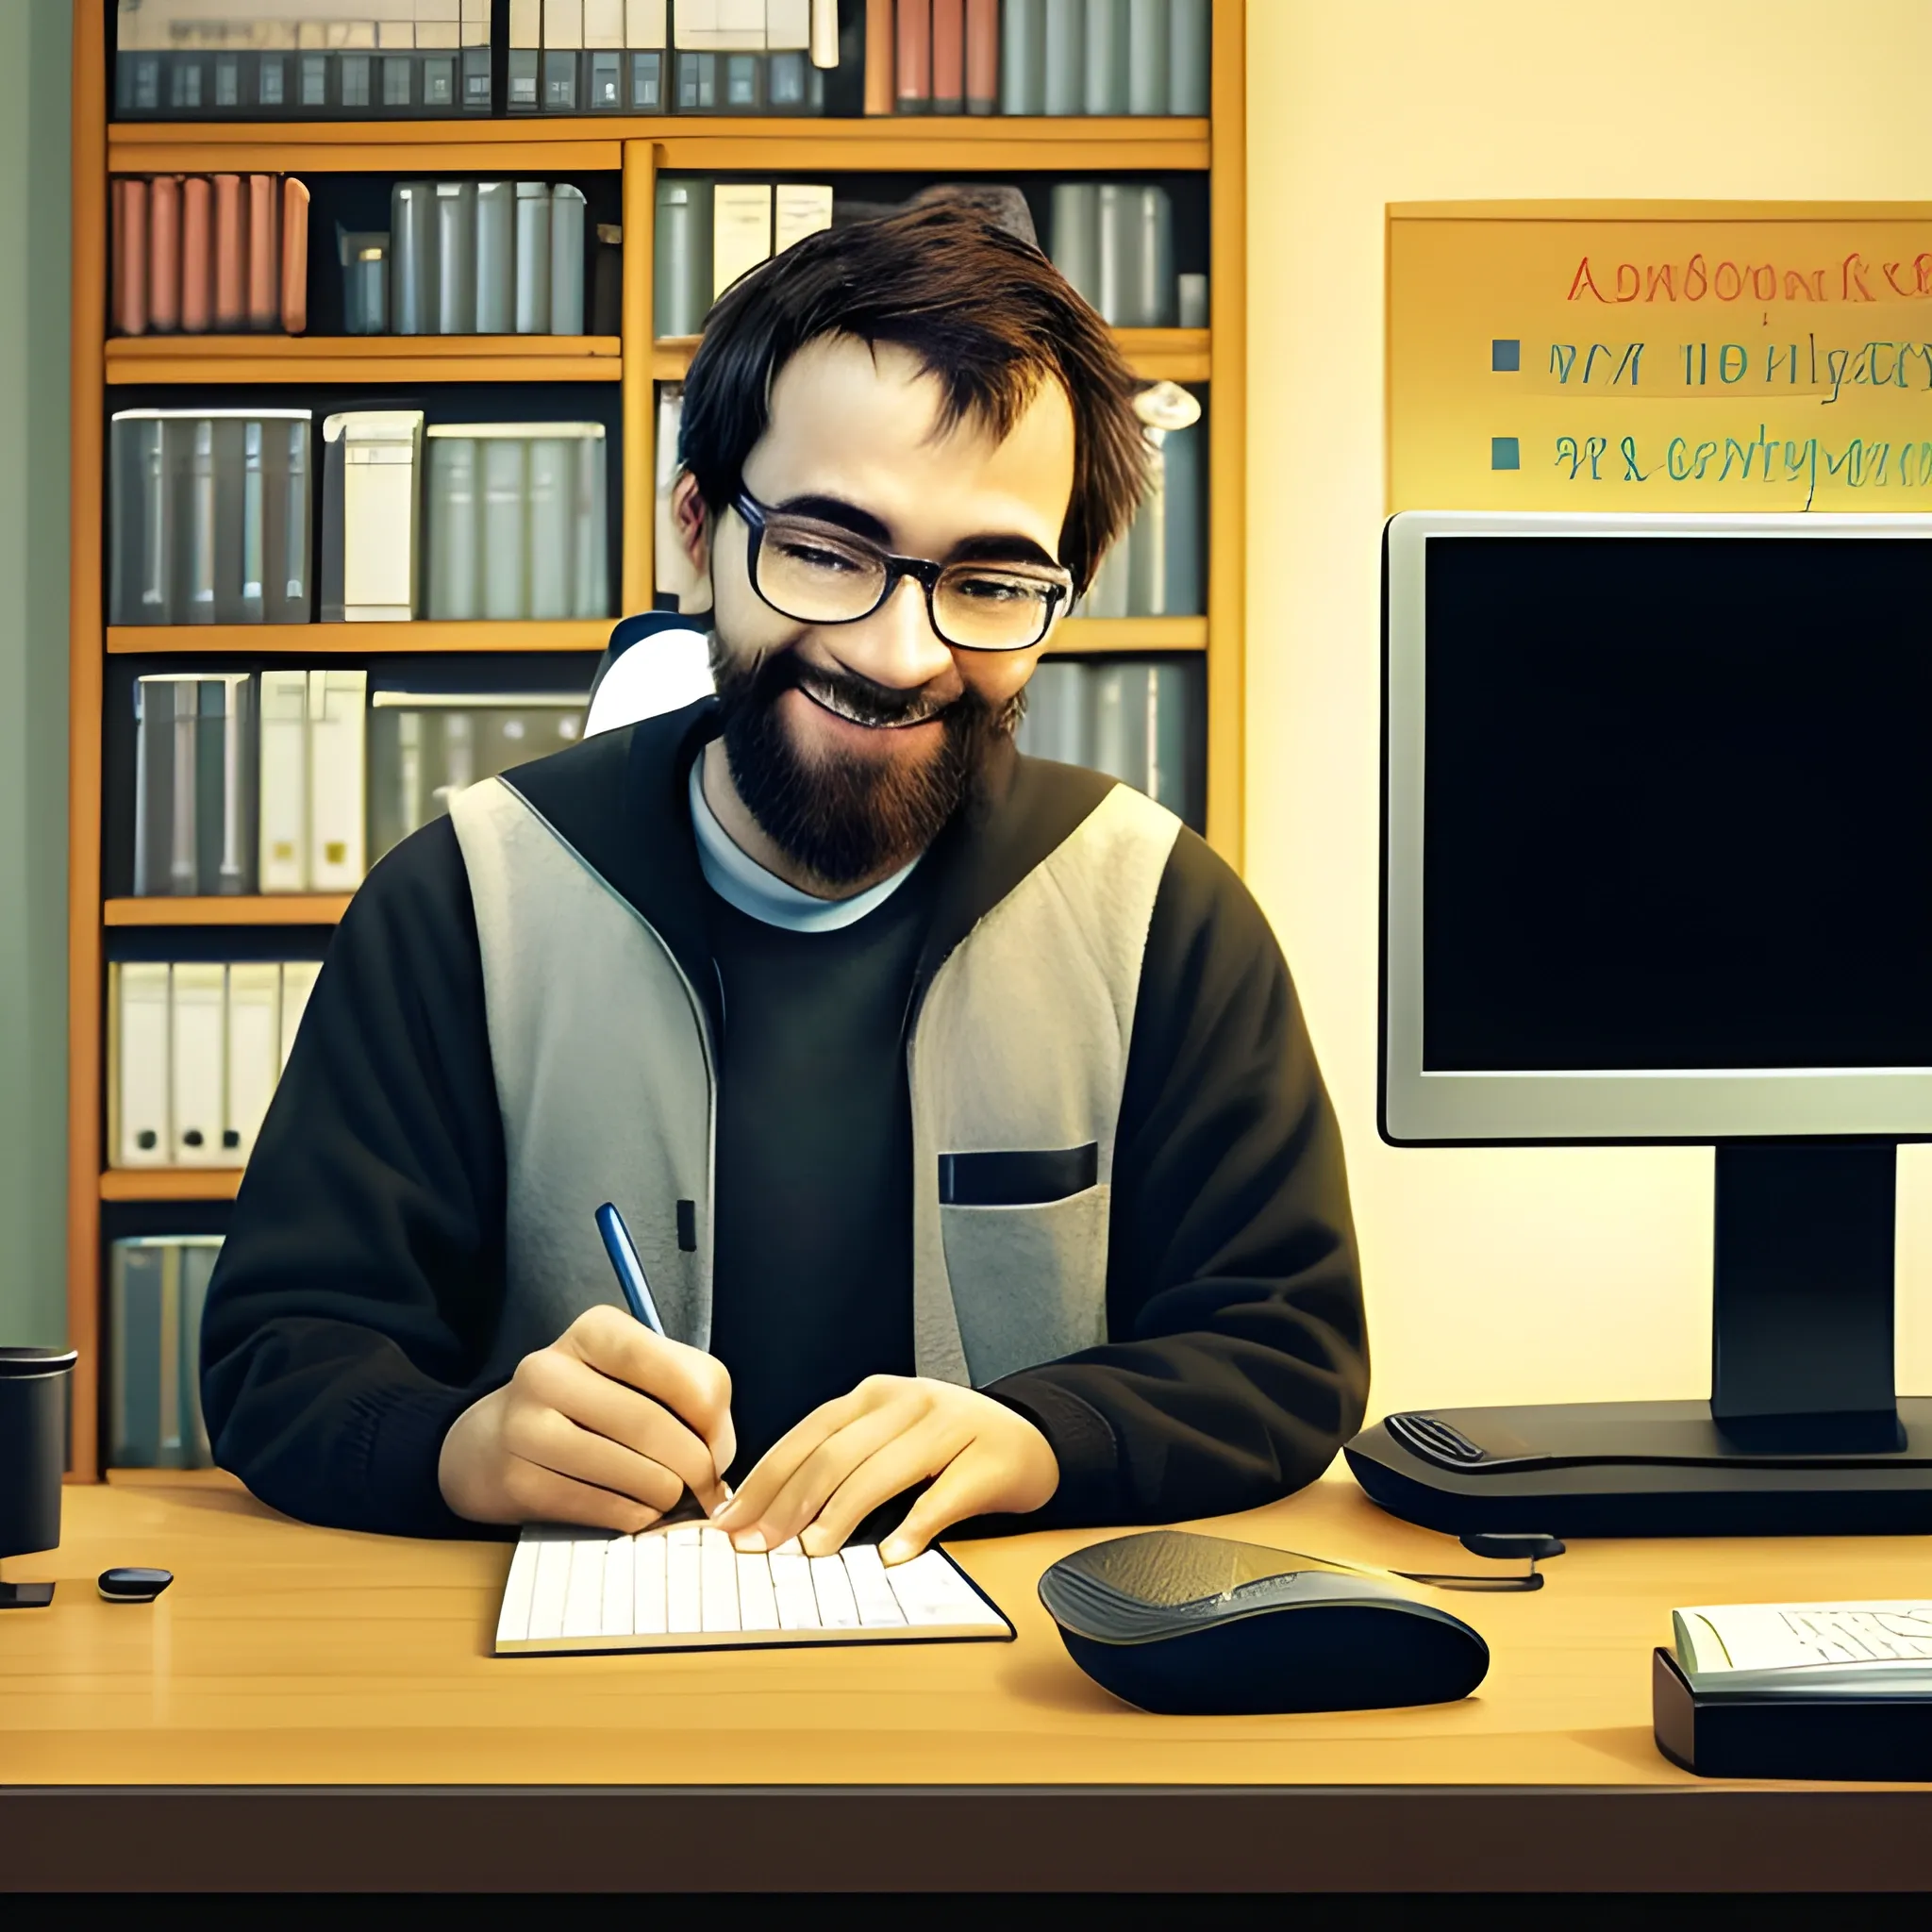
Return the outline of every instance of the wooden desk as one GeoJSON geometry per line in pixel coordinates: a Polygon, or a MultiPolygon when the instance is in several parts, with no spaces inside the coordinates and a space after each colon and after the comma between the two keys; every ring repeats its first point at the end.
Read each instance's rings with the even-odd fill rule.
{"type": "MultiPolygon", "coordinates": [[[[1495,1660],[1478,1695],[1454,1706],[1380,1713],[1208,1720],[1148,1717],[1115,1703],[1072,1666],[1034,1593],[1041,1570],[1091,1533],[958,1543],[956,1554],[1016,1622],[1016,1644],[653,1657],[493,1658],[489,1650],[507,1546],[416,1543],[308,1529],[218,1489],[70,1489],[60,1550],[8,1563],[8,1575],[58,1578],[53,1608],[0,1615],[0,1887],[187,1889],[1273,1889],[1370,1890],[1917,1890],[1932,1882],[1932,1790],[1707,1784],[1674,1770],[1652,1747],[1647,1671],[1673,1605],[1727,1599],[1925,1594],[1926,1540],[1622,1543],[1574,1546],[1539,1594],[1441,1597],[1487,1636],[1495,1660]],[[152,1607],[105,1605],[91,1579],[111,1563],[160,1563],[178,1580],[152,1607]]],[[[1382,1516],[1341,1475],[1297,1498],[1214,1526],[1259,1541],[1407,1567],[1460,1568],[1455,1544],[1382,1516]]]]}

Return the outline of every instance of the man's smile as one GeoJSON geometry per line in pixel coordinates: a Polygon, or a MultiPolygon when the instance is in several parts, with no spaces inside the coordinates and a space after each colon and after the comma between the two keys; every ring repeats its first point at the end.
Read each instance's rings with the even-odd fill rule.
{"type": "Polygon", "coordinates": [[[861,728],[898,730],[931,723],[941,717],[948,706],[923,692],[908,693],[904,701],[891,711],[859,696],[849,684],[820,675],[808,667],[799,670],[794,687],[812,702],[841,720],[861,728]]]}

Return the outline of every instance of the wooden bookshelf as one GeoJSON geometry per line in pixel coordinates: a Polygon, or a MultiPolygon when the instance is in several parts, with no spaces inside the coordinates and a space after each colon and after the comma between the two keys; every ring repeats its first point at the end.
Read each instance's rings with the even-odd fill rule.
{"type": "Polygon", "coordinates": [[[108,655],[225,655],[358,658],[399,654],[601,652],[608,643],[616,620],[608,619],[491,622],[420,620],[408,623],[107,626],[108,655]]]}
{"type": "MultiPolygon", "coordinates": [[[[664,169],[821,177],[840,174],[1208,174],[1210,328],[1119,331],[1123,350],[1142,377],[1211,384],[1207,617],[1068,621],[1056,636],[1056,653],[1199,652],[1208,671],[1208,837],[1233,864],[1241,862],[1245,308],[1244,0],[1213,0],[1209,118],[891,117],[862,120],[683,116],[225,124],[108,123],[104,8],[74,8],[72,436],[69,721],[70,826],[68,1197],[69,1335],[80,1357],[74,1391],[73,1476],[99,1480],[103,1205],[217,1201],[232,1196],[240,1175],[231,1170],[107,1170],[104,1165],[104,958],[109,929],[334,924],[348,904],[344,897],[103,898],[104,689],[108,656],[374,658],[393,654],[597,651],[612,623],[106,627],[104,623],[104,424],[115,389],[287,383],[616,382],[621,391],[621,608],[651,607],[656,383],[683,376],[693,344],[651,337],[655,176],[664,169]],[[620,173],[625,244],[622,335],[616,338],[347,338],[242,336],[107,340],[108,180],[110,173],[496,174],[511,168],[521,175],[620,173]]],[[[206,1480],[198,1472],[115,1471],[115,1482],[206,1480]]]]}
{"type": "MultiPolygon", "coordinates": [[[[1210,332],[1207,329],[1149,328],[1113,330],[1114,339],[1138,375],[1150,380],[1162,379],[1193,384],[1210,381],[1210,332]]],[[[700,340],[696,337],[657,338],[651,348],[651,373],[655,381],[683,381],[700,340]]]]}
{"type": "Polygon", "coordinates": [[[221,1201],[234,1198],[239,1187],[242,1171],[236,1169],[105,1169],[99,1174],[99,1197],[102,1202],[137,1203],[221,1201]]]}
{"type": "Polygon", "coordinates": [[[575,381],[615,382],[623,379],[622,344],[619,337],[495,336],[399,337],[393,335],[328,337],[223,334],[190,336],[146,336],[110,340],[104,349],[108,385],[161,384],[366,383],[390,385],[441,382],[575,381]]]}

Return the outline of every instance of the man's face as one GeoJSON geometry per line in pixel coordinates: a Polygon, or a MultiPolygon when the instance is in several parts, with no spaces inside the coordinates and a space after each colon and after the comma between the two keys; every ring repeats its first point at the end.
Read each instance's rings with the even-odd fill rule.
{"type": "MultiPolygon", "coordinates": [[[[922,587],[904,579],[873,615],[850,623],[810,626],[780,613],[760,598],[747,572],[749,533],[740,515],[727,509],[711,524],[708,556],[725,751],[738,792],[769,838],[829,885],[845,886],[887,873],[918,854],[957,807],[993,741],[1011,726],[1013,705],[1044,647],[995,652],[952,649],[933,630],[922,587]]],[[[1074,436],[1071,406],[1057,385],[1044,385],[1002,441],[974,418],[936,434],[942,391],[904,348],[830,337],[814,341],[787,363],[774,384],[768,426],[744,465],[744,489],[768,509],[808,512],[900,555],[932,559],[1053,563],[1073,485],[1074,436]]]]}

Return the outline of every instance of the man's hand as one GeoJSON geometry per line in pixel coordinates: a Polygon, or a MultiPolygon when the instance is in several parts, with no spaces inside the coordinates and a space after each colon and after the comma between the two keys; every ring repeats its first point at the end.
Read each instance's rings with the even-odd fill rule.
{"type": "Polygon", "coordinates": [[[886,1563],[908,1560],[953,1523],[986,1512],[1026,1512],[1042,1507],[1058,1486],[1058,1463],[1044,1436],[1024,1416],[977,1391],[937,1380],[876,1375],[806,1418],[767,1452],[714,1521],[743,1550],[771,1550],[796,1535],[808,1555],[832,1555],[873,1508],[928,1477],[933,1481],[880,1549],[886,1563]]]}
{"type": "Polygon", "coordinates": [[[521,1359],[509,1383],[471,1406],[452,1425],[441,1450],[438,1484],[451,1509],[475,1522],[552,1521],[633,1533],[649,1525],[677,1502],[687,1485],[708,1508],[726,1494],[720,1477],[735,1453],[728,1373],[708,1354],[656,1335],[620,1309],[601,1305],[581,1314],[556,1342],[521,1359]]]}

